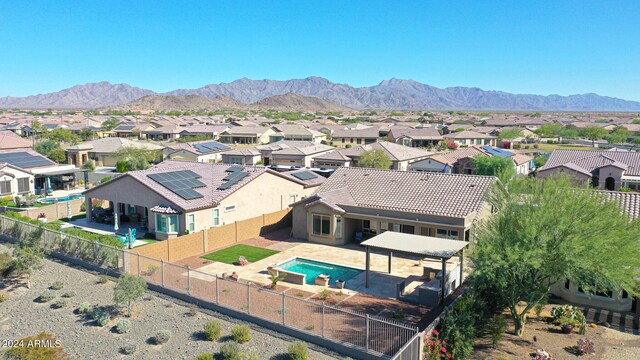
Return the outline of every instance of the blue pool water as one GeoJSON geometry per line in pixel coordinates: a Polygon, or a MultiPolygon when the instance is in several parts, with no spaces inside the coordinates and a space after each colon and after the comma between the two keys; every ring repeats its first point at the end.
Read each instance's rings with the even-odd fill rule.
{"type": "Polygon", "coordinates": [[[346,281],[355,277],[363,272],[363,270],[332,264],[316,261],[299,258],[296,258],[279,265],[280,268],[293,272],[301,273],[306,275],[306,284],[315,284],[315,279],[318,275],[327,274],[330,276],[330,284],[334,284],[338,280],[346,281]]]}
{"type": "Polygon", "coordinates": [[[56,198],[58,202],[65,202],[76,199],[84,198],[84,195],[78,194],[74,195],[71,195],[63,197],[43,199],[38,202],[42,203],[49,204],[55,203],[56,198]]]}

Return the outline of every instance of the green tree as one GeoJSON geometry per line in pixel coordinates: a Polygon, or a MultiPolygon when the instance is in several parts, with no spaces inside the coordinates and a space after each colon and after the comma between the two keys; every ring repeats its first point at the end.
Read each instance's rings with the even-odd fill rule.
{"type": "Polygon", "coordinates": [[[549,156],[547,155],[538,155],[540,156],[536,156],[533,161],[537,168],[544,166],[548,160],[549,156]]]}
{"type": "Polygon", "coordinates": [[[89,172],[93,172],[95,169],[95,161],[91,159],[90,159],[84,164],[83,164],[82,168],[89,171],[89,172]]]}
{"type": "Polygon", "coordinates": [[[59,148],[60,148],[60,144],[58,142],[51,140],[46,140],[38,142],[34,147],[34,150],[39,153],[45,156],[48,156],[52,150],[59,148]]]}
{"type": "Polygon", "coordinates": [[[80,138],[84,141],[87,141],[92,140],[95,138],[96,134],[97,133],[88,128],[84,128],[86,129],[82,129],[79,133],[80,138]]]}
{"type": "Polygon", "coordinates": [[[358,163],[358,167],[371,168],[386,169],[390,169],[392,165],[392,162],[388,155],[381,149],[372,149],[362,153],[358,163]]]}
{"type": "Polygon", "coordinates": [[[559,137],[560,137],[561,134],[564,129],[565,128],[561,125],[556,123],[544,123],[534,132],[542,137],[548,138],[559,137]]]}
{"type": "Polygon", "coordinates": [[[628,138],[632,135],[632,132],[625,128],[626,127],[618,126],[608,135],[605,136],[605,138],[609,143],[614,144],[626,143],[628,138]]]}
{"type": "Polygon", "coordinates": [[[25,274],[27,278],[27,288],[31,289],[31,276],[33,272],[43,268],[43,259],[45,255],[45,251],[41,246],[41,240],[44,230],[42,226],[39,226],[36,230],[32,231],[25,240],[14,247],[13,254],[15,258],[13,272],[20,276],[25,274]]]}
{"type": "Polygon", "coordinates": [[[123,274],[114,289],[114,295],[113,300],[116,305],[126,305],[128,310],[127,315],[130,318],[132,311],[132,304],[143,296],[147,289],[147,283],[143,278],[129,274],[123,274]]]}
{"type": "Polygon", "coordinates": [[[82,139],[78,135],[67,129],[61,128],[57,128],[51,131],[44,132],[41,137],[50,139],[54,141],[68,143],[77,143],[82,139]]]}
{"type": "Polygon", "coordinates": [[[101,129],[105,131],[110,131],[112,130],[119,125],[120,121],[117,119],[112,117],[102,123],[101,125],[101,129]]]}
{"type": "Polygon", "coordinates": [[[472,163],[478,175],[493,176],[499,177],[501,181],[506,182],[514,176],[516,172],[514,162],[510,157],[488,156],[479,155],[472,158],[472,163]]]}
{"type": "Polygon", "coordinates": [[[64,163],[66,160],[66,154],[64,150],[62,148],[58,147],[49,152],[48,158],[58,163],[64,163]]]}
{"type": "Polygon", "coordinates": [[[640,124],[640,118],[636,119],[634,119],[632,120],[632,124],[640,124]]]}
{"type": "Polygon", "coordinates": [[[574,127],[567,127],[561,131],[560,136],[564,138],[576,138],[580,135],[579,134],[578,130],[574,127]]]}
{"type": "Polygon", "coordinates": [[[501,130],[498,136],[498,139],[503,140],[508,140],[510,143],[510,147],[511,149],[513,145],[512,140],[522,136],[522,129],[517,128],[513,128],[511,129],[505,129],[501,130]]]}
{"type": "Polygon", "coordinates": [[[35,118],[32,122],[31,126],[32,130],[36,135],[41,133],[45,131],[40,121],[36,119],[35,118]]]}
{"type": "Polygon", "coordinates": [[[546,297],[552,284],[567,278],[589,293],[606,290],[617,291],[625,290],[632,295],[638,294],[638,283],[636,279],[640,276],[640,257],[636,256],[640,251],[640,220],[630,221],[628,217],[621,213],[619,205],[587,186],[576,188],[569,177],[544,178],[516,178],[507,185],[496,184],[488,199],[497,213],[481,225],[478,231],[478,243],[471,255],[474,268],[472,277],[492,286],[496,296],[510,312],[515,324],[515,334],[523,336],[527,317],[527,313],[546,297]]]}
{"type": "Polygon", "coordinates": [[[588,126],[584,128],[579,130],[579,135],[583,137],[592,141],[592,147],[595,147],[595,141],[599,139],[601,139],[608,134],[607,130],[601,127],[595,126],[588,126]]]}

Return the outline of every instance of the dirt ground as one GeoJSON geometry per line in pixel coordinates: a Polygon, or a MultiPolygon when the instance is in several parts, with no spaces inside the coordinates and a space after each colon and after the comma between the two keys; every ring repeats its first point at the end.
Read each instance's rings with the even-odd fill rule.
{"type": "Polygon", "coordinates": [[[577,333],[567,334],[562,333],[560,327],[551,323],[550,311],[553,305],[547,305],[541,314],[541,318],[537,318],[533,313],[527,323],[524,336],[520,338],[513,334],[513,324],[508,317],[506,331],[504,339],[496,349],[492,347],[490,335],[477,340],[475,349],[470,359],[498,359],[502,360],[513,359],[530,359],[530,354],[541,348],[550,353],[555,360],[583,358],[598,360],[625,360],[640,359],[640,335],[627,333],[601,326],[593,327],[587,327],[586,334],[582,335],[577,333]],[[595,343],[596,354],[587,356],[578,354],[576,345],[579,339],[583,338],[591,339],[595,343]]]}

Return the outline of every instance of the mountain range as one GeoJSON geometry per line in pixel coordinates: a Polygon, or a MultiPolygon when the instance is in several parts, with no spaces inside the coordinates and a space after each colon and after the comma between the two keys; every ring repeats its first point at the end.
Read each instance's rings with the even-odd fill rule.
{"type": "Polygon", "coordinates": [[[334,83],[322,77],[308,77],[303,79],[281,80],[253,80],[244,78],[228,83],[211,84],[195,89],[178,89],[162,94],[126,84],[112,84],[108,82],[102,82],[79,85],[56,92],[25,97],[0,97],[0,108],[94,108],[127,104],[149,95],[180,96],[194,95],[212,99],[224,95],[245,104],[252,104],[268,98],[291,93],[321,99],[341,106],[358,109],[437,110],[451,109],[468,110],[518,110],[541,111],[640,111],[640,102],[626,100],[589,93],[569,96],[547,95],[514,94],[500,91],[488,91],[473,87],[458,87],[438,88],[412,80],[392,79],[382,81],[378,85],[367,87],[354,87],[347,84],[334,83]]]}

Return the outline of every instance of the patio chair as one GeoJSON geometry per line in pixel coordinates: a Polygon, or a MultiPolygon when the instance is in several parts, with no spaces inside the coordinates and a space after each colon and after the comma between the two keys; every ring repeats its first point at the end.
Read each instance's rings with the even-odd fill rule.
{"type": "Polygon", "coordinates": [[[360,242],[362,242],[363,238],[363,233],[361,232],[356,232],[355,235],[355,241],[360,242]]]}

